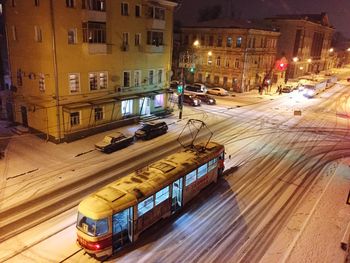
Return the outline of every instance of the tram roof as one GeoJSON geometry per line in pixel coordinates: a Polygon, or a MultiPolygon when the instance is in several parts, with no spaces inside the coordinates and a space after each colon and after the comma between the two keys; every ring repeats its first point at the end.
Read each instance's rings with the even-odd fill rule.
{"type": "Polygon", "coordinates": [[[90,218],[97,219],[104,217],[110,214],[124,209],[134,205],[168,185],[177,179],[188,173],[203,162],[211,159],[211,153],[216,152],[222,146],[214,142],[209,142],[205,149],[201,151],[191,148],[173,154],[153,163],[146,167],[136,171],[113,182],[93,193],[83,200],[79,205],[79,211],[90,218]]]}

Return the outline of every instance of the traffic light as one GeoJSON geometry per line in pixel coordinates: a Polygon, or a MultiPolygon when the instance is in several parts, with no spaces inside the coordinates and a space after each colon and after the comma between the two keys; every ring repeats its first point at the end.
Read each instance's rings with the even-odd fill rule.
{"type": "Polygon", "coordinates": [[[178,93],[182,93],[183,89],[183,85],[178,85],[177,88],[178,93]]]}
{"type": "Polygon", "coordinates": [[[195,67],[193,66],[190,68],[190,72],[193,73],[195,72],[195,67]]]}
{"type": "Polygon", "coordinates": [[[287,61],[284,57],[279,60],[277,60],[275,66],[276,70],[281,71],[285,71],[287,69],[288,65],[288,62],[287,61]]]}

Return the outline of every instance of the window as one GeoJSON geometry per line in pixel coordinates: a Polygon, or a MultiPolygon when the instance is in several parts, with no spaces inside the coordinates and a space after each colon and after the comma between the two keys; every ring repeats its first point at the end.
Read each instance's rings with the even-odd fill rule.
{"type": "Polygon", "coordinates": [[[122,33],[123,46],[126,46],[124,47],[128,46],[129,42],[129,33],[125,32],[122,33]]]}
{"type": "Polygon", "coordinates": [[[94,220],[83,215],[84,214],[78,213],[77,227],[82,231],[90,236],[101,236],[108,233],[109,228],[108,223],[108,219],[106,218],[98,220],[94,220]]]}
{"type": "Polygon", "coordinates": [[[124,71],[123,74],[123,87],[130,87],[130,72],[128,71],[124,71]]]}
{"type": "Polygon", "coordinates": [[[218,68],[221,64],[221,58],[219,55],[216,59],[216,66],[218,66],[218,68]]]}
{"type": "Polygon", "coordinates": [[[35,6],[39,6],[40,2],[39,4],[39,0],[34,0],[34,4],[35,6]]]}
{"type": "Polygon", "coordinates": [[[77,42],[77,30],[75,29],[68,29],[68,44],[76,44],[77,42]]]}
{"type": "Polygon", "coordinates": [[[209,46],[213,46],[214,41],[214,37],[213,36],[209,36],[209,46]]]}
{"type": "Polygon", "coordinates": [[[217,158],[215,158],[211,160],[208,162],[208,172],[212,170],[216,167],[217,163],[217,158]]]}
{"type": "Polygon", "coordinates": [[[158,84],[161,84],[163,79],[163,71],[164,70],[160,69],[158,71],[158,84]]]}
{"type": "Polygon", "coordinates": [[[159,94],[155,96],[154,101],[154,107],[157,108],[162,107],[164,104],[164,96],[163,94],[159,94]]]}
{"type": "Polygon", "coordinates": [[[208,73],[206,76],[206,82],[209,83],[210,83],[211,77],[210,73],[209,75],[208,73]]]}
{"type": "Polygon", "coordinates": [[[129,10],[128,6],[129,7],[128,3],[121,3],[121,15],[123,16],[127,16],[129,15],[129,11],[128,8],[129,10]]]}
{"type": "Polygon", "coordinates": [[[43,92],[45,91],[45,75],[43,73],[39,73],[39,89],[42,93],[43,92]]]}
{"type": "Polygon", "coordinates": [[[70,121],[71,127],[76,126],[80,124],[80,112],[71,112],[70,115],[70,121]]]}
{"type": "Polygon", "coordinates": [[[69,87],[70,93],[76,93],[80,91],[80,79],[79,74],[75,73],[70,73],[69,76],[69,87]]]}
{"type": "Polygon", "coordinates": [[[141,6],[140,5],[136,5],[135,8],[135,16],[137,17],[141,17],[141,6]]]}
{"type": "Polygon", "coordinates": [[[158,46],[163,45],[163,32],[152,31],[148,31],[147,34],[147,44],[149,45],[153,45],[158,46]]]}
{"type": "Polygon", "coordinates": [[[83,0],[82,4],[82,8],[85,9],[99,11],[106,11],[106,5],[105,0],[83,0]]]}
{"type": "Polygon", "coordinates": [[[155,197],[151,196],[150,197],[146,199],[138,204],[138,216],[141,216],[153,208],[154,204],[154,198],[155,197]]]}
{"type": "Polygon", "coordinates": [[[89,73],[89,86],[90,90],[96,90],[98,89],[97,78],[97,73],[89,73]]]}
{"type": "Polygon", "coordinates": [[[153,70],[149,70],[148,79],[148,83],[149,85],[153,85],[154,83],[154,71],[153,70]]]}
{"type": "Polygon", "coordinates": [[[16,41],[17,41],[17,33],[16,26],[12,25],[14,26],[11,26],[12,36],[13,40],[16,41]]]}
{"type": "Polygon", "coordinates": [[[208,65],[212,65],[212,55],[208,55],[208,65]]]}
{"type": "Polygon", "coordinates": [[[201,166],[197,169],[198,178],[202,177],[202,176],[206,175],[207,171],[207,164],[205,164],[201,166]]]}
{"type": "Polygon", "coordinates": [[[42,32],[40,27],[38,26],[34,26],[35,36],[35,41],[38,42],[42,42],[42,32]]]}
{"type": "Polygon", "coordinates": [[[228,58],[226,58],[225,62],[225,66],[228,67],[230,66],[230,59],[228,58]]]}
{"type": "Polygon", "coordinates": [[[134,86],[136,87],[140,87],[141,85],[141,71],[139,70],[135,71],[134,72],[134,86]]]}
{"type": "Polygon", "coordinates": [[[74,8],[75,5],[74,0],[66,0],[66,7],[73,8],[74,8]]]}
{"type": "Polygon", "coordinates": [[[100,22],[84,22],[82,26],[83,30],[83,42],[86,43],[106,43],[106,23],[100,22]]]}
{"type": "Polygon", "coordinates": [[[239,68],[239,59],[236,58],[235,61],[235,68],[239,68]]]}
{"type": "Polygon", "coordinates": [[[236,47],[239,48],[241,47],[242,41],[242,37],[237,37],[236,42],[236,47]]]}
{"type": "Polygon", "coordinates": [[[122,114],[123,116],[130,115],[133,113],[133,100],[125,100],[123,101],[122,102],[122,114]]]}
{"type": "Polygon", "coordinates": [[[197,75],[198,79],[198,82],[202,82],[203,77],[202,73],[198,73],[198,77],[197,75]]]}
{"type": "Polygon", "coordinates": [[[200,44],[204,46],[205,44],[205,35],[201,35],[201,40],[200,44]]]}
{"type": "Polygon", "coordinates": [[[186,175],[186,179],[185,186],[187,186],[194,182],[196,179],[196,170],[193,171],[186,175]]]}
{"type": "Polygon", "coordinates": [[[214,76],[214,84],[218,85],[219,83],[219,76],[214,76]]]}
{"type": "Polygon", "coordinates": [[[222,47],[222,43],[223,39],[222,41],[222,36],[218,36],[217,41],[217,47],[222,47]]]}
{"type": "Polygon", "coordinates": [[[104,118],[104,112],[102,107],[98,107],[94,109],[95,122],[96,121],[103,120],[104,118]]]}
{"type": "Polygon", "coordinates": [[[99,89],[106,89],[107,87],[108,80],[108,76],[107,72],[99,72],[99,84],[98,82],[99,89]]]}
{"type": "Polygon", "coordinates": [[[166,187],[156,193],[155,198],[155,205],[157,205],[164,201],[165,200],[169,198],[169,187],[166,187]]]}
{"type": "Polygon", "coordinates": [[[136,33],[135,36],[135,46],[140,46],[141,42],[141,33],[136,33]]]}
{"type": "Polygon", "coordinates": [[[22,86],[23,84],[22,75],[22,71],[23,70],[19,69],[17,71],[17,86],[22,86]]]}
{"type": "Polygon", "coordinates": [[[152,18],[161,20],[165,20],[165,9],[163,8],[152,6],[154,7],[150,6],[148,10],[149,17],[152,18]]]}
{"type": "Polygon", "coordinates": [[[226,44],[227,47],[232,47],[232,37],[227,37],[226,44]]]}

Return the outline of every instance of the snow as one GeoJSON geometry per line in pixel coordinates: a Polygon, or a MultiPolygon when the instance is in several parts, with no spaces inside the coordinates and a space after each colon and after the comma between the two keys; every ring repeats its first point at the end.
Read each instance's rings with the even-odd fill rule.
{"type": "MultiPolygon", "coordinates": [[[[349,223],[350,207],[346,202],[350,187],[350,151],[348,138],[349,122],[347,118],[338,118],[336,114],[336,101],[324,112],[325,107],[322,101],[326,98],[333,98],[337,93],[344,92],[343,85],[339,84],[319,97],[311,100],[289,94],[259,95],[255,92],[217,99],[219,105],[194,108],[185,107],[182,121],[177,121],[177,113],[165,120],[169,124],[169,133],[158,139],[136,143],[127,148],[109,155],[94,151],[94,144],[112,131],[106,132],[67,144],[52,144],[29,134],[11,136],[6,122],[0,121],[1,144],[6,146],[4,159],[0,160],[0,212],[31,199],[42,195],[62,185],[68,185],[77,180],[102,170],[113,163],[126,161],[131,155],[148,152],[167,141],[174,140],[190,118],[199,118],[205,121],[211,130],[216,130],[213,139],[226,144],[225,168],[238,167],[232,174],[228,174],[218,185],[209,187],[179,215],[149,230],[139,243],[109,261],[114,262],[239,262],[339,262],[343,262],[346,254],[339,246],[349,223]],[[294,197],[307,188],[306,194],[299,200],[294,197]],[[302,116],[293,116],[294,109],[302,110],[302,116]],[[286,201],[291,199],[293,204],[284,208],[286,201]],[[276,186],[269,191],[266,185],[276,186]],[[306,180],[310,180],[309,184],[302,183],[306,180]]],[[[76,207],[67,211],[5,241],[0,244],[0,261],[16,262],[96,262],[81,251],[75,242],[76,207]]],[[[132,134],[139,126],[120,127],[118,131],[132,134]]],[[[342,110],[346,112],[350,103],[341,97],[342,110]]],[[[0,217],[0,228],[6,222],[0,217]]]]}

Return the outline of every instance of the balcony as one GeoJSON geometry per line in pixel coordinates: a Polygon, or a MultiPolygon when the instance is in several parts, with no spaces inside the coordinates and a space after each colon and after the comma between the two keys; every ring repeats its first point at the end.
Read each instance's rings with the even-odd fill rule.
{"type": "Polygon", "coordinates": [[[166,26],[165,20],[156,19],[152,18],[148,18],[150,19],[147,19],[147,23],[146,25],[148,29],[154,29],[161,30],[165,30],[165,26],[166,26]]]}
{"type": "Polygon", "coordinates": [[[82,15],[82,21],[89,21],[102,22],[106,22],[106,12],[100,11],[91,10],[83,9],[81,13],[82,15]]]}

